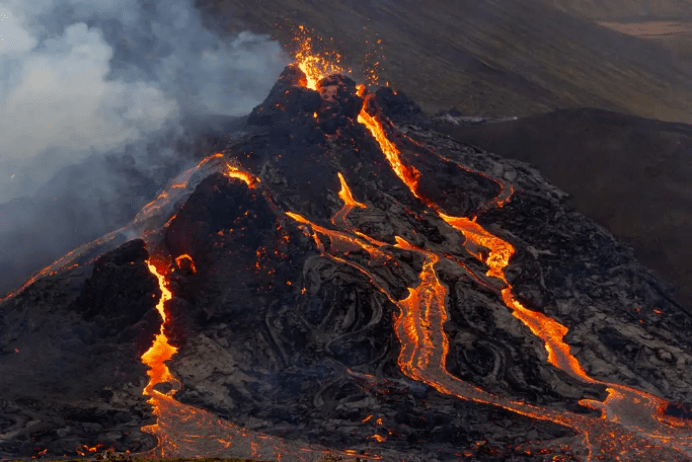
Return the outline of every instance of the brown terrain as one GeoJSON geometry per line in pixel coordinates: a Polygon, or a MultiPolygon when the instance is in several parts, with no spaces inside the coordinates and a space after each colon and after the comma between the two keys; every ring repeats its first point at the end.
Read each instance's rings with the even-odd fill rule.
{"type": "Polygon", "coordinates": [[[620,22],[598,22],[603,26],[625,34],[650,40],[656,42],[671,51],[680,61],[692,64],[692,20],[687,22],[677,21],[620,22]]]}
{"type": "Polygon", "coordinates": [[[692,18],[692,1],[688,0],[541,0],[545,5],[579,17],[596,21],[615,21],[626,22],[660,20],[679,20],[692,18]]]}
{"type": "Polygon", "coordinates": [[[671,36],[687,34],[692,34],[692,23],[661,21],[651,21],[649,22],[617,23],[618,22],[599,22],[599,24],[625,34],[640,37],[661,38],[671,36]]]}

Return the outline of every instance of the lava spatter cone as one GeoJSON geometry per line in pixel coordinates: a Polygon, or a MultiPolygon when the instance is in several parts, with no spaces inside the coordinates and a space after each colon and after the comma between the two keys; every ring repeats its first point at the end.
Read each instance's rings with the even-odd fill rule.
{"type": "MultiPolygon", "coordinates": [[[[147,313],[160,303],[167,318],[161,331],[178,350],[160,358],[165,370],[150,369],[150,377],[179,382],[170,392],[150,384],[147,397],[155,408],[156,424],[145,428],[158,438],[151,455],[273,458],[284,460],[322,460],[329,454],[349,460],[358,458],[392,460],[577,460],[689,460],[692,456],[689,404],[692,399],[692,379],[686,371],[692,360],[692,341],[684,333],[692,323],[667,297],[651,274],[604,229],[565,206],[564,195],[528,165],[495,156],[424,129],[425,117],[403,93],[384,88],[373,93],[343,75],[306,76],[298,65],[287,67],[265,101],[253,110],[242,135],[222,151],[218,171],[204,178],[165,225],[147,236],[147,248],[160,264],[143,276],[152,286],[147,313]]],[[[8,302],[24,311],[45,283],[67,284],[58,277],[39,281],[8,302]]],[[[88,293],[109,290],[94,266],[88,293]]],[[[131,259],[135,267],[146,270],[147,255],[131,259]]],[[[75,281],[76,291],[88,291],[75,281]]]]}

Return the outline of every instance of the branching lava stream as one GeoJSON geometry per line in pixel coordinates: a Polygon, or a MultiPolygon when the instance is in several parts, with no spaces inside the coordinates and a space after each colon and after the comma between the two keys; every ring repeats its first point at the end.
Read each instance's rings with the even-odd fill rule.
{"type": "MultiPolygon", "coordinates": [[[[582,432],[595,448],[619,457],[632,452],[659,445],[690,457],[692,453],[692,434],[687,426],[680,422],[673,426],[663,421],[663,411],[668,403],[661,398],[621,385],[604,382],[589,377],[564,340],[567,328],[544,314],[527,309],[516,300],[504,272],[514,251],[513,245],[488,232],[473,219],[446,215],[437,204],[420,194],[418,188],[419,170],[405,164],[397,147],[387,136],[380,118],[367,113],[364,104],[358,119],[375,138],[392,169],[414,196],[436,211],[439,217],[465,236],[467,251],[487,265],[487,275],[500,279],[506,285],[501,291],[501,297],[514,316],[527,326],[533,334],[544,342],[550,364],[587,383],[598,383],[608,386],[608,398],[603,403],[592,400],[582,400],[582,404],[602,411],[602,424],[611,423],[617,426],[608,432],[609,438],[603,438],[603,429],[581,416],[554,416],[544,410],[537,417],[568,425],[582,432]],[[489,255],[485,258],[468,244],[489,250],[489,255]],[[638,437],[647,440],[641,446],[632,444],[638,437]],[[615,437],[624,431],[629,435],[615,437]]],[[[473,400],[475,395],[447,372],[444,364],[449,344],[442,326],[446,317],[444,299],[446,291],[434,275],[434,264],[440,259],[437,255],[418,249],[426,255],[427,261],[421,274],[419,287],[398,304],[404,313],[398,320],[397,332],[407,359],[400,358],[401,369],[411,377],[428,383],[442,392],[473,400]]],[[[400,240],[398,244],[404,248],[414,249],[400,240]]],[[[496,201],[499,206],[509,198],[496,201]]]]}

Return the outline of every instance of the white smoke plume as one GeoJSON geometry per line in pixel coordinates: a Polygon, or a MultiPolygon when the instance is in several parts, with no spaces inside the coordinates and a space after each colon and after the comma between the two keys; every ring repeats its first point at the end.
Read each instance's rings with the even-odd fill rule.
{"type": "Polygon", "coordinates": [[[105,152],[146,137],[164,128],[171,129],[183,118],[214,114],[239,115],[247,113],[265,97],[287,60],[279,45],[266,37],[244,32],[236,37],[224,38],[205,28],[190,0],[4,0],[0,5],[0,203],[11,198],[31,194],[61,167],[79,162],[91,154],[105,152]]]}

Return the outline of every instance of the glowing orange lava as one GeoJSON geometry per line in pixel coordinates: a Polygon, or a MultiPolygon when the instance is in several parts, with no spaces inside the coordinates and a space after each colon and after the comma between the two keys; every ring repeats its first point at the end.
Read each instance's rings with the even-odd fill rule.
{"type": "MultiPolygon", "coordinates": [[[[446,318],[444,302],[446,291],[434,274],[434,265],[440,258],[433,253],[415,248],[426,256],[426,262],[420,275],[420,285],[415,289],[409,289],[409,297],[397,303],[403,313],[396,321],[397,331],[402,347],[399,364],[404,372],[411,377],[429,384],[440,391],[466,399],[498,405],[521,414],[570,426],[584,434],[590,461],[591,445],[597,442],[602,453],[619,454],[636,454],[635,460],[648,451],[672,451],[692,456],[692,436],[688,423],[668,424],[662,413],[667,403],[660,398],[631,388],[594,379],[588,376],[563,339],[569,329],[548,316],[528,309],[515,299],[504,272],[515,250],[511,244],[486,231],[472,218],[447,216],[436,203],[422,196],[418,190],[419,171],[403,163],[399,149],[387,136],[381,121],[366,113],[367,98],[358,119],[370,132],[377,142],[393,170],[414,196],[435,210],[443,220],[466,237],[465,246],[469,253],[487,265],[487,275],[501,280],[505,286],[501,291],[501,298],[513,315],[528,327],[533,334],[544,342],[550,364],[585,382],[607,385],[609,392],[606,401],[582,400],[581,404],[602,411],[602,418],[596,422],[578,414],[563,413],[498,398],[461,381],[447,372],[445,362],[449,344],[442,326],[446,318]],[[636,440],[638,444],[626,449],[624,445],[636,440]],[[617,425],[610,428],[605,432],[606,425],[617,425]]],[[[501,197],[494,202],[501,208],[514,190],[502,187],[501,197]]],[[[414,248],[397,236],[397,245],[410,251],[414,248]]]]}
{"type": "Polygon", "coordinates": [[[258,183],[260,183],[260,179],[252,174],[232,165],[226,163],[226,167],[223,174],[229,178],[233,178],[238,179],[246,183],[249,188],[255,188],[258,183]]]}
{"type": "Polygon", "coordinates": [[[408,186],[413,195],[419,199],[424,200],[417,192],[420,173],[415,167],[411,167],[404,164],[401,160],[398,148],[389,140],[379,119],[367,113],[365,108],[367,104],[364,104],[358,116],[358,122],[364,125],[370,132],[380,146],[381,150],[387,159],[390,165],[399,178],[408,186]]]}
{"type": "Polygon", "coordinates": [[[184,254],[175,258],[176,265],[180,268],[183,263],[183,261],[186,261],[188,266],[194,275],[197,272],[194,261],[188,254],[184,254]]]}
{"type": "Polygon", "coordinates": [[[329,52],[318,52],[315,48],[315,42],[321,41],[316,38],[301,24],[293,41],[297,45],[297,49],[294,54],[294,59],[296,64],[306,76],[307,82],[307,88],[314,90],[318,90],[318,82],[325,77],[334,74],[340,74],[344,72],[344,68],[340,64],[341,56],[337,53],[329,52]]]}
{"type": "Polygon", "coordinates": [[[340,171],[338,174],[341,186],[339,193],[339,198],[344,202],[343,206],[332,219],[332,223],[338,226],[341,226],[345,228],[349,226],[346,220],[347,215],[355,208],[367,209],[366,205],[355,200],[352,195],[351,191],[340,171]]]}
{"type": "MultiPolygon", "coordinates": [[[[168,288],[165,277],[159,272],[154,264],[147,262],[149,270],[157,279],[162,294],[157,304],[156,308],[159,313],[162,320],[159,334],[157,334],[152,345],[142,356],[142,362],[150,368],[147,373],[150,378],[149,382],[142,392],[146,396],[153,396],[161,393],[153,389],[156,385],[167,382],[171,383],[180,384],[170,372],[168,367],[165,363],[177,352],[177,348],[169,344],[164,331],[167,319],[165,308],[165,303],[172,298],[172,294],[168,288]]],[[[148,402],[155,405],[155,401],[151,399],[148,402]]],[[[171,396],[176,392],[173,390],[170,393],[171,396]]]]}

